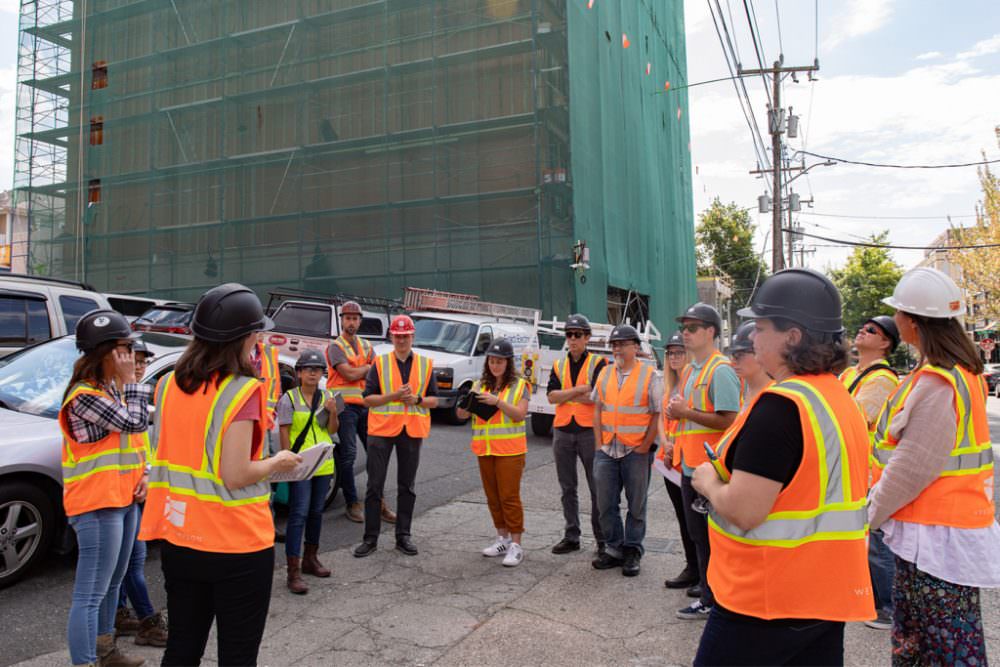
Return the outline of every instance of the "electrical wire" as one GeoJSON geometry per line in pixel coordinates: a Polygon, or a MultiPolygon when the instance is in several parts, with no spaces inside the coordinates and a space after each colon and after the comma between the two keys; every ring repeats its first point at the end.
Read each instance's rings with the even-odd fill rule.
{"type": "Polygon", "coordinates": [[[977,166],[982,166],[991,164],[1000,163],[1000,159],[987,160],[965,163],[958,163],[931,165],[907,165],[887,163],[877,163],[854,160],[823,155],[801,149],[797,154],[807,155],[821,159],[847,164],[880,168],[913,169],[934,169],[957,168],[977,166]]]}
{"type": "Polygon", "coordinates": [[[977,216],[973,214],[965,215],[948,215],[948,214],[929,216],[891,216],[832,214],[809,211],[802,211],[799,215],[804,215],[833,218],[864,220],[902,220],[906,221],[915,220],[938,220],[959,219],[976,218],[977,216]]]}
{"type": "Polygon", "coordinates": [[[758,64],[761,71],[760,75],[764,84],[764,89],[767,96],[769,105],[773,107],[773,101],[771,95],[767,78],[763,71],[765,69],[762,48],[762,44],[758,44],[758,35],[755,29],[755,20],[751,18],[751,12],[750,5],[747,0],[743,0],[743,3],[758,64]]]}
{"type": "Polygon", "coordinates": [[[780,53],[784,53],[783,44],[780,15],[778,3],[778,0],[774,0],[775,10],[780,53]]]}
{"type": "Polygon", "coordinates": [[[800,235],[821,240],[840,245],[846,246],[880,248],[902,250],[940,250],[944,251],[953,250],[964,250],[994,248],[1000,247],[1000,243],[974,244],[968,245],[946,246],[915,246],[884,244],[868,242],[859,242],[833,238],[790,229],[787,228],[782,230],[787,233],[796,233],[800,235]]]}

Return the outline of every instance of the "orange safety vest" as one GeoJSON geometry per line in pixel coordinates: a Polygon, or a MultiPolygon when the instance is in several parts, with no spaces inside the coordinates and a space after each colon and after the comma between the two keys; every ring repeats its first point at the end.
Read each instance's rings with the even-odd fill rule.
{"type": "Polygon", "coordinates": [[[265,394],[267,413],[267,420],[264,426],[267,431],[273,427],[277,404],[280,398],[280,374],[278,348],[270,345],[257,342],[257,353],[261,363],[261,373],[260,380],[265,384],[265,394]]]}
{"type": "MultiPolygon", "coordinates": [[[[663,432],[665,440],[672,440],[675,438],[677,429],[679,424],[679,420],[667,417],[667,407],[672,396],[665,391],[661,405],[661,412],[663,423],[663,432]]],[[[670,466],[680,471],[680,454],[679,450],[675,445],[673,449],[670,466]]],[[[665,453],[665,448],[659,448],[654,456],[661,461],[666,462],[665,453]]]]}
{"type": "Polygon", "coordinates": [[[58,415],[58,420],[63,436],[62,460],[63,498],[64,509],[67,516],[74,516],[99,509],[125,507],[133,502],[135,490],[143,475],[145,444],[142,433],[109,432],[104,438],[92,443],[81,443],[73,438],[68,419],[68,409],[73,400],[84,394],[102,396],[110,400],[114,400],[110,393],[87,383],[78,383],[69,392],[63,402],[58,415]]]}
{"type": "MultiPolygon", "coordinates": [[[[675,449],[682,458],[684,465],[694,468],[708,460],[702,443],[707,442],[713,447],[717,444],[724,431],[707,427],[696,422],[684,419],[680,420],[675,438],[675,449]]],[[[716,349],[706,361],[695,379],[691,395],[686,397],[688,407],[705,412],[716,412],[710,397],[709,392],[716,371],[722,366],[731,366],[731,362],[716,349]]],[[[680,378],[679,389],[682,394],[686,390],[689,379],[695,368],[689,363],[683,370],[680,378]]]]}
{"type": "MultiPolygon", "coordinates": [[[[477,456],[513,456],[527,453],[527,442],[525,420],[515,422],[499,409],[487,422],[474,414],[472,418],[472,432],[471,451],[477,456]]],[[[520,378],[515,378],[515,381],[499,394],[500,399],[511,405],[517,405],[525,396],[526,382],[520,378]]],[[[483,391],[478,382],[474,387],[475,391],[483,391]]]]}
{"type": "MultiPolygon", "coordinates": [[[[895,372],[885,368],[879,368],[865,376],[850,393],[852,397],[856,399],[866,385],[871,381],[878,377],[883,377],[892,380],[894,386],[898,386],[899,379],[895,372]]],[[[849,389],[859,374],[857,366],[851,366],[846,369],[840,374],[839,378],[844,385],[849,389]]],[[[869,424],[869,429],[870,436],[874,434],[876,423],[869,424]]]]}
{"type": "Polygon", "coordinates": [[[740,529],[712,509],[709,516],[710,558],[708,580],[718,603],[730,611],[763,619],[796,618],[842,621],[873,620],[875,613],[867,556],[867,438],[865,422],[843,385],[831,374],[794,376],[764,389],[726,432],[717,449],[723,467],[729,445],[737,438],[759,397],[770,392],[791,399],[796,405],[802,426],[803,458],[791,482],[782,489],[764,522],[751,530],[740,529]]]}
{"type": "Polygon", "coordinates": [[[951,369],[925,364],[909,374],[889,397],[876,424],[872,453],[872,467],[873,483],[878,481],[898,445],[898,439],[888,432],[893,420],[903,408],[906,400],[921,375],[937,375],[953,387],[955,394],[954,406],[957,422],[955,443],[948,460],[938,478],[922,491],[918,497],[892,515],[892,519],[927,525],[942,525],[960,528],[981,528],[990,526],[994,520],[993,479],[993,454],[985,405],[987,391],[984,378],[973,374],[957,365],[951,369]]]}
{"type": "MultiPolygon", "coordinates": [[[[586,358],[575,379],[570,377],[570,361],[569,357],[558,359],[554,362],[552,371],[560,380],[562,389],[569,389],[585,384],[589,384],[594,370],[601,359],[596,355],[585,351],[586,358]]],[[[569,425],[572,419],[581,427],[593,427],[593,405],[573,400],[556,405],[553,426],[557,428],[569,425]]]]}
{"type": "MultiPolygon", "coordinates": [[[[400,401],[368,409],[368,435],[392,437],[399,435],[404,429],[411,438],[426,438],[430,431],[430,412],[427,407],[419,405],[408,405],[400,401]]],[[[403,384],[394,352],[390,352],[376,358],[375,363],[379,377],[381,395],[390,394],[402,388],[403,384]]],[[[415,396],[424,396],[430,381],[432,370],[432,360],[411,352],[413,358],[408,383],[415,396]]]]}
{"type": "MultiPolygon", "coordinates": [[[[257,378],[231,375],[224,378],[217,384],[212,380],[192,394],[187,394],[177,386],[174,374],[170,373],[158,383],[155,400],[157,420],[156,437],[146,505],[140,528],[139,540],[163,539],[174,545],[213,553],[250,553],[273,547],[274,527],[269,505],[271,487],[266,478],[239,489],[228,489],[220,476],[223,436],[237,414],[256,392],[261,402],[261,424],[265,421],[264,387],[257,378]]],[[[253,460],[263,460],[267,456],[263,430],[256,429],[250,455],[253,460]]]]}
{"type": "Polygon", "coordinates": [[[596,385],[601,406],[601,414],[602,444],[607,445],[616,439],[627,447],[640,447],[654,415],[649,412],[649,387],[652,380],[654,371],[651,366],[637,362],[619,389],[616,375],[617,371],[613,364],[606,365],[600,373],[596,385]]]}
{"type": "MultiPolygon", "coordinates": [[[[343,397],[345,403],[364,405],[363,392],[366,381],[364,377],[355,381],[349,381],[338,373],[329,356],[329,348],[325,352],[328,369],[327,389],[339,392],[343,397]]],[[[373,349],[370,343],[362,337],[356,337],[361,352],[356,352],[353,345],[340,335],[333,343],[343,351],[350,366],[357,368],[371,363],[374,355],[373,349]]]]}

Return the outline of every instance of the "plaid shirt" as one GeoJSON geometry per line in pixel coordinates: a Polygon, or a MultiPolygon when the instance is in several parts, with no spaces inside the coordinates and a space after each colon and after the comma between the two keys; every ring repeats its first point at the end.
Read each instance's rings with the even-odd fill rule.
{"type": "Polygon", "coordinates": [[[83,443],[97,442],[107,436],[109,432],[143,433],[148,428],[148,407],[153,388],[145,384],[126,384],[124,390],[124,400],[113,384],[103,387],[114,400],[102,396],[83,394],[74,399],[69,408],[67,415],[71,434],[76,441],[83,443]]]}

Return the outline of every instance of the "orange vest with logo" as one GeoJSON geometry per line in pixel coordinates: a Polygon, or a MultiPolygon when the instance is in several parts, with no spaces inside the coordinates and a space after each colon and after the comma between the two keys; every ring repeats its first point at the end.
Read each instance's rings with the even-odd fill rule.
{"type": "MultiPolygon", "coordinates": [[[[257,393],[261,402],[261,425],[265,420],[264,387],[256,377],[226,376],[217,384],[214,379],[190,395],[182,391],[171,373],[159,381],[156,392],[156,433],[148,493],[139,535],[142,540],[162,539],[177,546],[213,553],[253,553],[273,546],[274,526],[269,506],[270,484],[264,479],[238,489],[228,489],[220,476],[223,436],[242,407],[257,393]]],[[[263,460],[267,455],[262,429],[256,429],[250,455],[253,460],[263,460]]]]}
{"type": "Polygon", "coordinates": [[[865,422],[846,389],[833,374],[794,376],[764,389],[726,432],[717,450],[721,464],[725,465],[727,448],[735,441],[760,396],[771,393],[788,398],[796,405],[802,427],[804,456],[791,482],[779,494],[765,521],[751,530],[740,529],[712,509],[709,516],[710,558],[707,578],[718,603],[730,611],[763,619],[796,618],[841,621],[873,620],[875,613],[867,555],[867,458],[868,440],[865,422]]]}
{"type": "MultiPolygon", "coordinates": [[[[345,403],[360,405],[364,405],[363,395],[366,379],[363,377],[355,381],[349,381],[338,373],[329,356],[329,349],[326,353],[328,379],[326,385],[327,389],[339,392],[344,399],[345,403]]],[[[360,337],[355,338],[361,351],[356,351],[353,345],[342,336],[336,339],[333,344],[342,350],[350,366],[356,368],[372,363],[373,349],[368,341],[360,337]]]]}
{"type": "MultiPolygon", "coordinates": [[[[429,409],[421,405],[408,405],[399,401],[368,409],[368,434],[383,437],[393,437],[399,435],[404,429],[411,438],[424,438],[429,435],[431,419],[429,409]]],[[[402,388],[403,384],[394,352],[390,352],[376,358],[375,364],[378,371],[381,395],[390,394],[402,388]]],[[[412,365],[407,383],[415,396],[424,396],[432,374],[432,360],[412,352],[412,365]]]]}
{"type": "Polygon", "coordinates": [[[101,396],[113,401],[112,395],[102,389],[86,383],[79,383],[72,388],[64,400],[58,415],[59,424],[63,435],[62,464],[64,510],[67,516],[74,516],[99,509],[125,507],[133,502],[135,489],[143,477],[145,442],[142,433],[109,432],[104,438],[92,443],[82,443],[75,440],[70,429],[67,412],[72,401],[82,394],[101,396]]]}
{"type": "Polygon", "coordinates": [[[257,347],[257,353],[261,363],[261,371],[260,380],[265,384],[265,394],[267,413],[267,421],[264,426],[267,431],[273,427],[277,403],[280,398],[280,374],[278,348],[258,342],[257,347]]]}
{"type": "Polygon", "coordinates": [[[949,458],[938,478],[922,491],[916,499],[893,514],[893,519],[917,524],[950,526],[960,528],[983,528],[993,524],[995,509],[993,495],[993,454],[985,405],[987,391],[984,378],[973,374],[958,365],[951,369],[926,364],[909,374],[890,396],[876,424],[872,454],[873,483],[877,482],[892,457],[899,440],[888,432],[893,418],[903,409],[906,399],[921,376],[933,374],[948,382],[955,391],[954,407],[957,423],[955,442],[949,458]]]}
{"type": "Polygon", "coordinates": [[[619,389],[616,368],[611,364],[606,365],[600,373],[596,385],[601,406],[602,443],[608,446],[615,438],[624,445],[630,447],[640,446],[654,416],[649,410],[649,387],[652,380],[654,371],[650,365],[637,362],[619,389]]]}
{"type": "MultiPolygon", "coordinates": [[[[569,357],[554,361],[552,371],[559,377],[562,389],[569,389],[584,385],[589,385],[595,368],[601,359],[596,355],[586,352],[586,358],[575,379],[571,377],[569,357]]],[[[573,419],[580,427],[592,427],[594,410],[592,405],[573,400],[556,405],[553,426],[557,428],[567,426],[573,419]]]]}
{"type": "MultiPolygon", "coordinates": [[[[713,447],[717,444],[724,431],[707,427],[696,422],[684,419],[679,422],[674,440],[675,451],[679,452],[684,464],[690,468],[694,468],[708,460],[702,443],[706,442],[713,447]]],[[[685,396],[688,407],[705,412],[715,412],[715,407],[711,400],[709,391],[716,372],[720,366],[731,366],[731,362],[718,351],[713,351],[712,355],[706,360],[695,379],[691,395],[685,396]]],[[[680,378],[679,389],[684,396],[689,379],[695,368],[689,363],[683,370],[680,378]]]]}
{"type": "MultiPolygon", "coordinates": [[[[477,456],[512,456],[527,453],[527,442],[525,420],[515,422],[499,409],[489,420],[484,420],[474,414],[472,418],[473,433],[470,450],[477,456]]],[[[513,382],[499,394],[500,400],[515,406],[525,397],[526,382],[520,378],[515,378],[513,382]]],[[[477,383],[473,390],[483,392],[477,383]]]]}

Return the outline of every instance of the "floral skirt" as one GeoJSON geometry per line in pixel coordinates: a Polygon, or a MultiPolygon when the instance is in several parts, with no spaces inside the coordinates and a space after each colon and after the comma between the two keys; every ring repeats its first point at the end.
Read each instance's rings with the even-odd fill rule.
{"type": "Polygon", "coordinates": [[[892,662],[893,666],[932,665],[987,666],[987,660],[980,605],[979,589],[950,583],[919,570],[915,564],[896,557],[896,567],[893,591],[894,612],[892,632],[892,662]]]}

